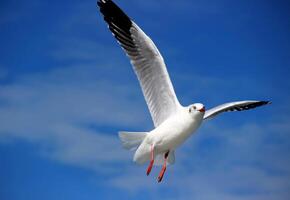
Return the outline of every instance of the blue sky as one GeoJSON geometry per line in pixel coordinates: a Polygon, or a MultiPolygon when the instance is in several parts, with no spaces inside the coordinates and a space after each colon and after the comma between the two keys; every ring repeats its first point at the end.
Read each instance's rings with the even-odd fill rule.
{"type": "Polygon", "coordinates": [[[136,78],[127,58],[112,37],[95,6],[96,1],[25,1],[13,0],[0,3],[0,158],[0,199],[6,200],[67,199],[73,200],[108,199],[191,199],[208,200],[213,199],[234,200],[247,199],[264,200],[289,199],[290,193],[290,92],[290,18],[288,1],[252,0],[235,1],[189,0],[172,1],[160,0],[115,0],[153,40],[164,57],[179,100],[184,105],[202,101],[208,108],[228,101],[252,99],[273,101],[272,105],[241,113],[225,114],[203,124],[199,131],[176,152],[176,164],[168,168],[162,184],[157,184],[156,177],[160,169],[156,167],[149,178],[145,174],[146,166],[137,166],[132,161],[133,152],[123,150],[117,137],[117,130],[148,131],[153,128],[152,122],[136,78]]]}

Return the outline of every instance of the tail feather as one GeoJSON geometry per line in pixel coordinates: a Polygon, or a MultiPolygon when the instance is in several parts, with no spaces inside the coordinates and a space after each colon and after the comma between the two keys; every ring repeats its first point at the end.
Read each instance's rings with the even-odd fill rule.
{"type": "Polygon", "coordinates": [[[120,131],[119,133],[119,137],[122,143],[122,146],[126,149],[133,150],[137,148],[142,142],[145,137],[146,137],[147,133],[148,132],[130,132],[120,131]]]}

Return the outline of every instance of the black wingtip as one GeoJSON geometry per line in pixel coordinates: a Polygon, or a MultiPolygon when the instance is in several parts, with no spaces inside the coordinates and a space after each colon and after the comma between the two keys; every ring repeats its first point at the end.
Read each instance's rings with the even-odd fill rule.
{"type": "Polygon", "coordinates": [[[97,0],[97,4],[99,5],[100,4],[104,4],[111,1],[112,0],[97,0]]]}
{"type": "Polygon", "coordinates": [[[97,6],[101,7],[110,1],[108,0],[97,0],[97,6]]]}
{"type": "Polygon", "coordinates": [[[272,102],[270,101],[259,101],[256,103],[252,104],[253,108],[256,107],[267,105],[272,104],[272,102]]]}
{"type": "Polygon", "coordinates": [[[103,4],[101,3],[105,3],[100,1],[102,0],[97,0],[97,4],[96,7],[100,6],[99,7],[103,4]]]}
{"type": "Polygon", "coordinates": [[[132,25],[132,23],[130,19],[113,1],[109,0],[98,0],[97,4],[100,10],[104,17],[104,19],[110,26],[112,23],[115,24],[117,26],[122,28],[122,30],[126,29],[127,34],[132,25]]]}
{"type": "Polygon", "coordinates": [[[270,101],[258,101],[258,102],[253,104],[254,107],[264,106],[265,105],[272,104],[272,102],[270,101]]]}

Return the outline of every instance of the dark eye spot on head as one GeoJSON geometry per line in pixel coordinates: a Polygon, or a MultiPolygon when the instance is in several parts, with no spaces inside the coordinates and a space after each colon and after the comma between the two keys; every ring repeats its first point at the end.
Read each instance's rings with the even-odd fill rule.
{"type": "Polygon", "coordinates": [[[196,106],[193,106],[193,109],[196,110],[196,106]]]}

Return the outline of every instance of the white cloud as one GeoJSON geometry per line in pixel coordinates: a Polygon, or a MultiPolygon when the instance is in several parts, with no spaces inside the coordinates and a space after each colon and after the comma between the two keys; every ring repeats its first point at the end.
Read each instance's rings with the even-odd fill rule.
{"type": "Polygon", "coordinates": [[[214,122],[206,125],[184,146],[176,152],[177,160],[175,165],[168,168],[165,179],[161,186],[157,184],[155,179],[160,168],[156,169],[152,173],[150,178],[145,177],[145,168],[141,169],[143,173],[144,179],[139,177],[143,175],[139,171],[133,170],[123,176],[110,180],[110,184],[123,189],[134,192],[149,189],[154,193],[153,199],[159,199],[164,197],[163,193],[167,191],[174,191],[173,199],[199,199],[203,200],[218,199],[232,199],[236,200],[245,199],[261,200],[288,199],[290,188],[289,176],[290,172],[288,168],[290,160],[286,158],[288,153],[284,149],[289,147],[289,138],[286,134],[290,129],[290,125],[284,124],[285,129],[276,129],[277,123],[269,124],[265,125],[261,124],[247,124],[234,128],[225,128],[223,123],[218,125],[214,122]],[[269,137],[286,141],[286,143],[277,143],[268,141],[269,137]],[[280,135],[272,135],[279,131],[280,135]]]}
{"type": "MultiPolygon", "coordinates": [[[[146,177],[145,172],[146,166],[141,167],[133,166],[131,159],[132,153],[122,150],[115,132],[103,132],[101,126],[139,130],[150,129],[151,125],[149,115],[138,85],[133,85],[121,79],[123,71],[121,70],[111,74],[114,64],[109,64],[98,68],[84,65],[51,70],[46,72],[23,75],[15,79],[14,84],[2,85],[0,89],[0,138],[2,142],[8,139],[20,139],[38,144],[40,154],[59,162],[91,170],[103,174],[107,174],[109,178],[103,184],[130,192],[133,196],[146,189],[150,189],[152,193],[152,199],[162,198],[162,191],[174,190],[174,198],[181,199],[188,197],[203,199],[239,199],[243,197],[250,199],[283,199],[290,186],[288,179],[290,173],[288,168],[290,161],[285,159],[289,140],[287,135],[290,129],[287,120],[279,121],[273,121],[265,125],[265,121],[239,125],[231,128],[226,122],[216,121],[209,122],[176,153],[177,161],[175,165],[168,168],[164,182],[161,186],[157,184],[155,179],[160,169],[155,167],[150,177],[146,177]],[[115,164],[126,167],[115,167],[115,164]]],[[[204,83],[204,87],[217,81],[210,79],[204,83]]]]}
{"type": "MultiPolygon", "coordinates": [[[[102,131],[102,126],[110,126],[114,129],[125,128],[138,131],[149,130],[152,126],[147,109],[135,77],[136,84],[131,84],[130,80],[134,75],[127,62],[122,66],[125,56],[117,46],[113,48],[101,43],[75,37],[67,38],[67,34],[79,23],[95,23],[95,19],[87,16],[95,13],[95,6],[92,13],[84,13],[76,5],[76,12],[71,16],[58,22],[64,35],[50,38],[55,42],[61,44],[53,53],[47,52],[57,62],[67,63],[66,67],[55,68],[51,71],[18,76],[12,84],[0,86],[0,143],[9,139],[20,139],[38,144],[40,154],[59,162],[91,170],[99,173],[110,174],[105,184],[109,187],[117,187],[135,194],[150,189],[150,199],[161,199],[167,192],[173,194],[172,199],[232,199],[236,200],[243,199],[287,199],[290,190],[289,181],[289,159],[285,159],[289,150],[289,119],[279,122],[275,121],[270,124],[259,123],[241,124],[234,128],[225,123],[221,124],[210,122],[204,127],[176,153],[177,161],[175,165],[168,168],[164,181],[161,185],[156,183],[156,176],[160,169],[155,167],[150,177],[146,177],[145,172],[146,166],[140,167],[134,166],[130,160],[132,153],[122,150],[115,132],[107,131],[102,131]],[[125,70],[132,75],[125,74],[129,81],[122,78],[125,70]],[[108,63],[96,66],[95,63],[108,63]],[[71,63],[80,63],[72,67],[71,63]],[[122,55],[123,60],[115,55],[122,55]]],[[[212,104],[222,100],[213,95],[212,91],[218,91],[220,97],[231,95],[223,95],[221,88],[226,92],[231,91],[240,93],[241,88],[236,90],[235,86],[227,84],[233,80],[224,81],[213,77],[202,77],[198,75],[173,74],[172,78],[183,88],[191,84],[194,90],[185,92],[179,96],[189,103],[197,96],[207,97],[212,104]]],[[[127,1],[143,7],[137,11],[144,12],[159,12],[166,2],[168,15],[175,11],[181,13],[185,10],[195,8],[194,14],[200,18],[200,14],[215,14],[219,9],[217,5],[209,6],[201,2],[192,2],[199,5],[187,5],[193,3],[188,1],[181,1],[177,4],[166,1],[127,1]]],[[[0,79],[6,76],[0,67],[0,79]]],[[[154,28],[154,23],[150,23],[145,26],[149,28],[154,28]]],[[[282,103],[279,111],[287,109],[282,103]]],[[[96,22],[100,22],[105,27],[100,17],[96,22]]],[[[129,14],[135,10],[127,9],[129,14]]],[[[83,7],[92,5],[84,3],[83,7]]],[[[258,118],[264,116],[254,115],[258,118]]],[[[252,88],[246,88],[248,92],[252,88]]],[[[264,90],[269,90],[266,86],[264,90]]]]}
{"type": "Polygon", "coordinates": [[[0,86],[0,140],[15,139],[21,139],[39,144],[43,154],[59,161],[77,166],[85,167],[95,170],[102,170],[104,165],[130,159],[128,154],[121,150],[116,132],[103,132],[91,127],[106,126],[120,128],[125,127],[136,130],[152,126],[146,117],[146,106],[138,87],[135,88],[125,84],[115,84],[114,80],[106,81],[106,80],[94,75],[102,71],[95,68],[82,65],[82,66],[71,67],[60,69],[55,69],[49,72],[26,75],[20,77],[12,84],[0,86]]]}

